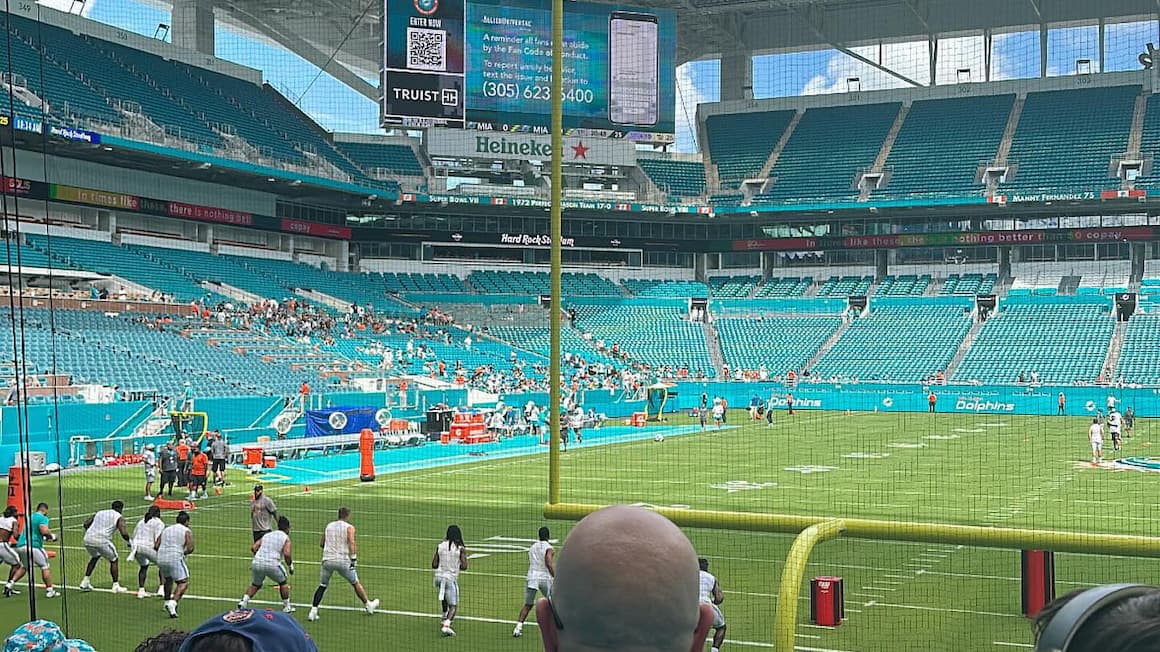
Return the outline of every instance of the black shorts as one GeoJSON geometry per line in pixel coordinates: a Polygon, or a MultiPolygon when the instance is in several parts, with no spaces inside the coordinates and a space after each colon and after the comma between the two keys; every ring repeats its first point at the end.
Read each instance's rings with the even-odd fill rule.
{"type": "Polygon", "coordinates": [[[190,485],[194,487],[200,487],[204,489],[206,487],[207,477],[206,475],[192,475],[190,481],[190,485]]]}
{"type": "Polygon", "coordinates": [[[176,483],[177,475],[177,470],[169,471],[164,471],[164,469],[161,473],[161,485],[172,484],[176,483]]]}
{"type": "Polygon", "coordinates": [[[215,472],[225,472],[227,459],[213,459],[211,471],[215,472]]]}
{"type": "Polygon", "coordinates": [[[269,530],[263,530],[259,531],[252,531],[253,541],[256,542],[263,538],[267,534],[271,531],[269,530]]]}

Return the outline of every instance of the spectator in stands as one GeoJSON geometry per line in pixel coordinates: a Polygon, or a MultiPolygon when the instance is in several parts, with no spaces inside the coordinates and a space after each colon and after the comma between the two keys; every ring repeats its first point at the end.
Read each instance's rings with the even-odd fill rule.
{"type": "Polygon", "coordinates": [[[674,524],[654,512],[636,507],[616,506],[596,511],[580,521],[570,533],[556,567],[556,579],[550,599],[541,599],[535,607],[546,651],[630,649],[640,651],[701,650],[713,620],[712,605],[700,604],[698,559],[690,542],[674,524]]]}
{"type": "Polygon", "coordinates": [[[187,637],[178,652],[317,652],[318,648],[310,636],[292,616],[273,610],[236,609],[213,617],[204,622],[187,637]]]}
{"type": "Polygon", "coordinates": [[[1111,585],[1085,589],[1077,589],[1049,603],[1036,617],[1033,626],[1038,650],[1064,650],[1068,652],[1150,652],[1160,647],[1160,588],[1140,585],[1111,585]]]}
{"type": "Polygon", "coordinates": [[[79,639],[66,639],[59,626],[50,621],[42,620],[35,620],[20,626],[5,639],[3,648],[4,652],[94,652],[94,648],[84,641],[79,639]]]}
{"type": "Polygon", "coordinates": [[[304,412],[309,404],[309,398],[311,391],[310,385],[307,381],[303,381],[299,389],[299,412],[304,412]]]}

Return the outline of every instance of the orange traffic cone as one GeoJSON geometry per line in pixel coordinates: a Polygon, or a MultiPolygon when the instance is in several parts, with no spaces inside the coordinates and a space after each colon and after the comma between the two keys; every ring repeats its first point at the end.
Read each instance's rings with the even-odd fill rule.
{"type": "Polygon", "coordinates": [[[304,489],[303,493],[309,493],[310,491],[309,487],[307,484],[305,487],[304,485],[304,489]]]}
{"type": "Polygon", "coordinates": [[[220,486],[216,487],[215,488],[215,495],[219,495],[219,497],[222,493],[220,486]]]}

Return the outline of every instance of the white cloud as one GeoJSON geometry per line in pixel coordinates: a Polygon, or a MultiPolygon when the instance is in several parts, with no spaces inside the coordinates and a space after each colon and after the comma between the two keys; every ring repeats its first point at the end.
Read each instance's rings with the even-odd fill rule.
{"type": "MultiPolygon", "coordinates": [[[[824,70],[818,72],[805,83],[800,92],[804,95],[847,92],[848,78],[859,77],[861,90],[872,90],[908,87],[907,83],[871,65],[836,51],[828,61],[824,70]]],[[[985,46],[982,36],[959,37],[939,40],[935,74],[937,84],[953,84],[958,82],[958,70],[969,69],[972,82],[982,82],[985,76],[985,46]]],[[[922,84],[929,84],[930,77],[928,45],[925,40],[903,43],[866,46],[850,48],[855,53],[922,84]]],[[[1018,59],[1027,53],[1013,52],[1014,47],[1004,47],[1006,39],[997,35],[993,45],[991,80],[996,81],[1017,77],[1019,68],[1018,59]]],[[[1012,39],[1009,45],[1018,47],[1023,45],[1012,39]]]]}
{"type": "Polygon", "coordinates": [[[97,0],[87,0],[87,2],[82,2],[79,0],[38,0],[37,4],[68,13],[78,14],[87,18],[92,11],[97,0]]]}
{"type": "Polygon", "coordinates": [[[697,106],[702,103],[714,101],[717,94],[713,93],[711,97],[702,86],[713,83],[714,79],[707,79],[705,67],[715,62],[690,62],[679,66],[676,71],[676,109],[675,124],[676,150],[682,152],[697,152],[696,115],[697,106]]]}

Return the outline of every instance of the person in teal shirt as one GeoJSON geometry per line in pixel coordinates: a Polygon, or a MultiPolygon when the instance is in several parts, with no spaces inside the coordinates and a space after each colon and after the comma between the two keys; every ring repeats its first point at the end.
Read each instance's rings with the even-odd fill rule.
{"type": "Polygon", "coordinates": [[[52,580],[48,556],[44,549],[44,541],[53,541],[57,538],[51,531],[47,514],[49,506],[44,502],[40,502],[29,518],[27,525],[22,532],[17,543],[17,548],[23,564],[10,578],[5,587],[5,595],[11,595],[13,585],[25,576],[29,567],[34,565],[41,569],[42,580],[46,587],[46,598],[52,598],[58,595],[52,580]]]}

